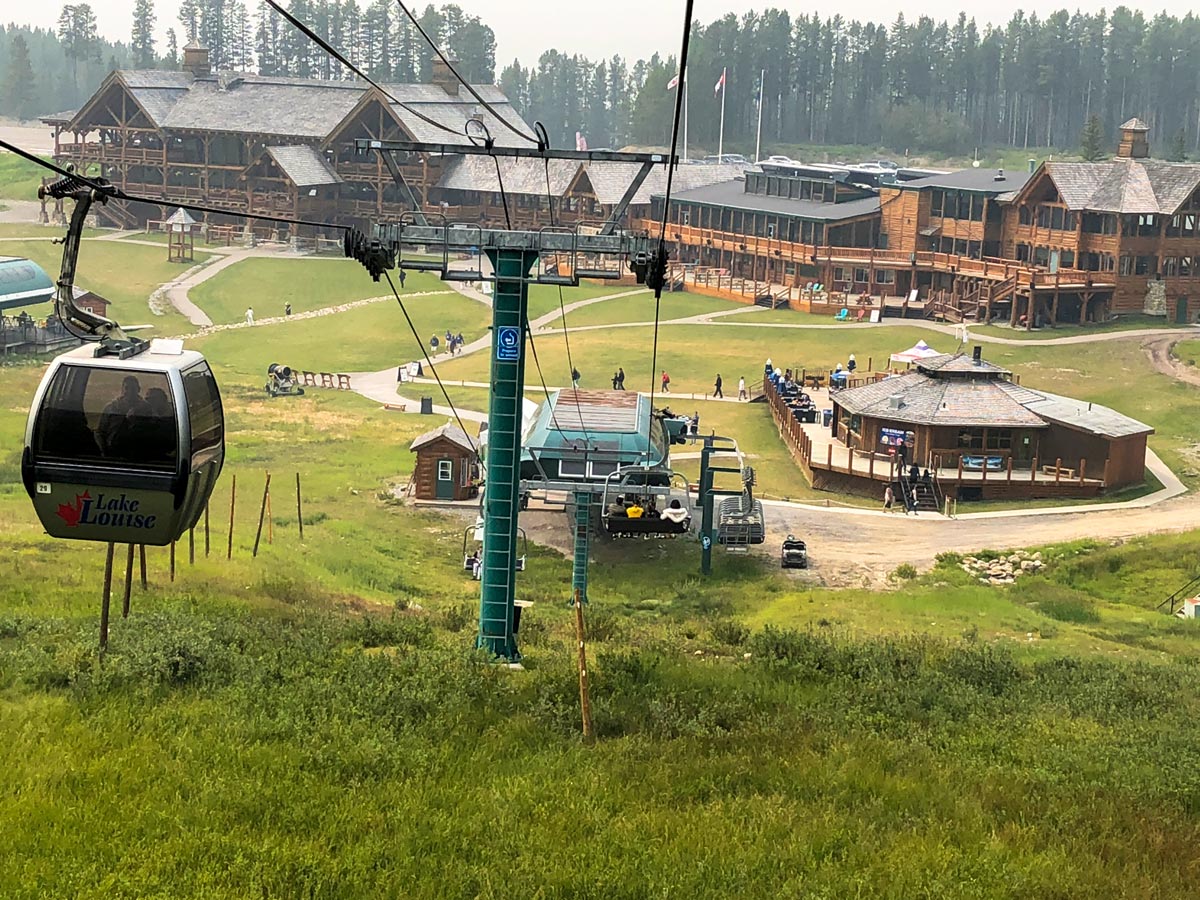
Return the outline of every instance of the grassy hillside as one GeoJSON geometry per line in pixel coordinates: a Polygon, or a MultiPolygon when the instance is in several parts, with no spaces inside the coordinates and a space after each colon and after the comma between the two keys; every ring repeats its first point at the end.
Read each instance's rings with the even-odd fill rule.
{"type": "Polygon", "coordinates": [[[1200,837],[1200,739],[1191,682],[1199,656],[1197,626],[1153,612],[1153,604],[1200,564],[1193,536],[1148,539],[1123,547],[1070,546],[1047,552],[1048,572],[1001,590],[979,586],[953,563],[883,593],[816,589],[754,559],[720,556],[712,580],[698,579],[695,543],[596,545],[589,622],[597,745],[580,742],[567,559],[535,547],[520,595],[535,602],[521,629],[526,671],[496,669],[471,652],[477,591],[457,566],[462,521],[393,505],[386,490],[411,470],[407,443],[427,422],[384,412],[357,398],[317,392],[287,404],[260,399],[256,376],[224,375],[231,430],[230,463],[212,503],[212,555],[190,566],[181,544],[177,581],[168,581],[165,550],[150,550],[150,590],[134,589],[132,617],[114,620],[109,655],[95,654],[102,548],[54,544],[39,533],[17,478],[19,435],[37,367],[0,369],[8,402],[0,416],[0,658],[0,760],[7,788],[0,796],[4,897],[426,897],[575,896],[1172,897],[1194,893],[1198,879],[1189,849],[1200,837]],[[249,557],[264,470],[274,472],[274,542],[249,557]],[[232,474],[239,476],[234,557],[223,559],[232,474]],[[305,541],[295,534],[293,472],[304,475],[305,541]]]}

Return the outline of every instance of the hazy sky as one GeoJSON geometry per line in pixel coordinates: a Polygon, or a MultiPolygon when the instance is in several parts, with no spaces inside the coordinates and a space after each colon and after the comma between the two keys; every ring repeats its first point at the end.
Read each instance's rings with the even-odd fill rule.
{"type": "MultiPolygon", "coordinates": [[[[665,55],[678,52],[684,0],[456,0],[463,9],[484,19],[496,32],[498,47],[497,60],[501,68],[515,56],[528,66],[544,51],[550,48],[597,58],[618,53],[632,60],[657,51],[665,55]]],[[[850,9],[838,9],[790,0],[695,0],[695,17],[704,24],[731,11],[742,12],[749,6],[785,8],[794,13],[810,13],[818,8],[824,16],[837,12],[856,19],[891,22],[901,7],[909,20],[924,13],[939,19],[955,17],[965,7],[979,22],[1007,20],[1016,9],[1080,8],[1090,11],[1118,6],[1116,0],[1078,3],[1052,2],[1048,6],[1015,0],[995,0],[983,7],[961,0],[909,0],[902,5],[878,0],[864,0],[850,9]]],[[[133,0],[89,0],[98,17],[100,32],[110,39],[128,40],[133,0]]],[[[16,0],[3,0],[8,10],[0,16],[51,28],[62,3],[43,0],[13,16],[16,0]]],[[[1184,0],[1132,1],[1124,4],[1151,14],[1164,10],[1180,17],[1190,11],[1191,3],[1184,0]]],[[[173,25],[180,0],[155,0],[160,35],[173,25]]],[[[422,9],[429,0],[414,0],[414,5],[422,9]]],[[[256,8],[256,0],[247,0],[247,7],[256,8]]]]}

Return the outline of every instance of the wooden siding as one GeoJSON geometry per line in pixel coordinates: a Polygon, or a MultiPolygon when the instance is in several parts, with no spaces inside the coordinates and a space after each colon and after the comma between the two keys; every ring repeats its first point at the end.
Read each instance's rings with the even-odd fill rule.
{"type": "Polygon", "coordinates": [[[472,468],[475,464],[476,458],[474,453],[445,438],[439,438],[415,450],[416,456],[413,479],[414,483],[414,497],[423,500],[437,500],[437,471],[439,460],[450,458],[453,462],[454,500],[467,500],[476,493],[471,483],[472,468]],[[464,478],[464,467],[467,474],[464,478]]]}

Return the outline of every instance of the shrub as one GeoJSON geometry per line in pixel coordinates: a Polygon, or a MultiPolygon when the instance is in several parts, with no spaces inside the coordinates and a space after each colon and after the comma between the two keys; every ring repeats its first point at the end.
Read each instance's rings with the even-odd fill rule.
{"type": "Polygon", "coordinates": [[[393,613],[389,618],[372,615],[365,615],[350,623],[347,629],[347,635],[350,640],[365,648],[393,646],[430,647],[433,643],[433,633],[431,624],[424,617],[393,613]]]}
{"type": "Polygon", "coordinates": [[[717,642],[726,646],[737,647],[744,645],[750,636],[750,629],[742,623],[731,620],[722,620],[715,623],[711,630],[713,639],[717,642]]]}
{"type": "Polygon", "coordinates": [[[963,554],[953,551],[945,551],[936,555],[935,559],[937,567],[954,567],[960,565],[964,559],[963,554]]]}
{"type": "Polygon", "coordinates": [[[901,563],[891,574],[892,580],[911,580],[916,578],[918,573],[915,567],[909,563],[901,563]]]}
{"type": "Polygon", "coordinates": [[[626,632],[625,623],[616,613],[609,609],[600,609],[589,606],[585,613],[585,632],[588,640],[592,642],[606,642],[623,639],[626,632]]]}
{"type": "Polygon", "coordinates": [[[468,602],[463,602],[443,611],[440,615],[439,622],[442,628],[455,633],[460,632],[468,627],[477,624],[478,607],[468,602]]]}

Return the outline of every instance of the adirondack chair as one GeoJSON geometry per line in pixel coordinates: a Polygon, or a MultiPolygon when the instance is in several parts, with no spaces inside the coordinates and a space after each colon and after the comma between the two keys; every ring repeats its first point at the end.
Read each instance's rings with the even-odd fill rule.
{"type": "Polygon", "coordinates": [[[847,321],[849,318],[849,312],[848,308],[843,307],[840,311],[835,317],[835,321],[847,321]]]}

